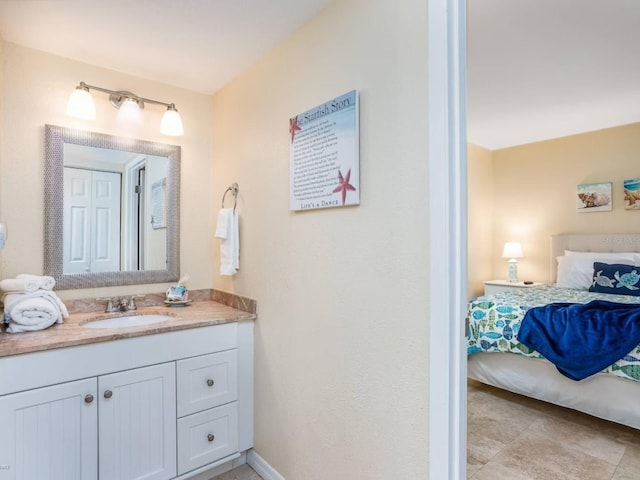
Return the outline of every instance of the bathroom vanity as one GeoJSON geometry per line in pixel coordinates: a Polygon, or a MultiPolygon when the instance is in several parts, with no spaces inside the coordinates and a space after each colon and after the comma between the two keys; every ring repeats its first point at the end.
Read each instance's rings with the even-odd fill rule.
{"type": "Polygon", "coordinates": [[[206,472],[239,456],[253,445],[253,315],[213,302],[197,302],[183,309],[149,309],[154,313],[166,313],[171,320],[149,325],[97,329],[85,327],[88,322],[103,319],[105,315],[75,314],[66,322],[43,331],[20,334],[0,334],[0,480],[62,479],[67,480],[117,480],[138,479],[157,480],[206,478],[206,472]]]}

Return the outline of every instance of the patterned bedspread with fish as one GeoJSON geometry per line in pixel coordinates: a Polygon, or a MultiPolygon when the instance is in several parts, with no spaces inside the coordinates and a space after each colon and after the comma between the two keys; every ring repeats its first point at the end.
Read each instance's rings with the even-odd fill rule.
{"type": "MultiPolygon", "coordinates": [[[[533,287],[512,290],[478,298],[469,302],[468,313],[467,355],[479,352],[509,352],[534,358],[544,358],[538,352],[517,341],[517,335],[522,321],[528,309],[557,302],[570,303],[586,303],[597,299],[620,303],[640,304],[640,297],[621,295],[601,294],[572,289],[560,288],[550,285],[542,285],[533,287]]],[[[602,372],[640,382],[640,345],[624,357],[605,369],[602,372]]]]}

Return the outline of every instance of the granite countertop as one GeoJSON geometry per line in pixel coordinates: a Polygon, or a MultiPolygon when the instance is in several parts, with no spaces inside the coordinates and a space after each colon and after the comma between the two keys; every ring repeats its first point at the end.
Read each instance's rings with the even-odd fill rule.
{"type": "Polygon", "coordinates": [[[49,350],[53,349],[148,335],[254,319],[256,318],[255,313],[233,308],[217,301],[205,300],[194,301],[183,307],[151,306],[143,306],[134,311],[119,313],[76,312],[71,314],[62,324],[56,324],[46,329],[34,332],[26,332],[14,334],[4,332],[0,334],[0,357],[49,350]],[[171,320],[145,325],[115,328],[86,328],[82,326],[91,321],[130,315],[144,315],[147,314],[169,315],[171,320]]]}

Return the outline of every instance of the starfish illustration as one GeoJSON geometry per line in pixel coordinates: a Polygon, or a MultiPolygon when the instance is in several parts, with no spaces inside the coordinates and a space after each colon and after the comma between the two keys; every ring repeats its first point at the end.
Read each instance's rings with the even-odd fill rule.
{"type": "Polygon", "coordinates": [[[349,169],[344,177],[339,169],[339,184],[333,191],[333,193],[342,192],[342,204],[344,207],[346,199],[346,195],[348,190],[354,191],[357,189],[349,183],[350,181],[351,169],[349,169]]]}
{"type": "Polygon", "coordinates": [[[291,118],[290,121],[290,126],[289,131],[291,135],[291,143],[293,143],[295,136],[295,132],[301,130],[301,128],[298,124],[298,120],[296,115],[295,117],[291,118]]]}

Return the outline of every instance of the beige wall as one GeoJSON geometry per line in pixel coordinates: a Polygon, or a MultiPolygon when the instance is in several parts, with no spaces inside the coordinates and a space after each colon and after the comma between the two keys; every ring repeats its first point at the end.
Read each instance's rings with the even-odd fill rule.
{"type": "MultiPolygon", "coordinates": [[[[146,140],[180,145],[182,149],[181,218],[181,271],[190,273],[190,288],[210,288],[212,284],[213,241],[212,234],[215,204],[212,187],[213,169],[211,158],[211,97],[77,62],[6,42],[0,58],[3,75],[0,90],[1,113],[4,120],[0,125],[0,171],[0,192],[1,218],[8,224],[9,240],[2,254],[2,277],[11,277],[21,273],[41,273],[43,262],[43,203],[44,125],[51,124],[112,134],[130,136],[146,140]],[[71,119],[65,112],[67,99],[73,89],[81,81],[115,90],[126,89],[145,97],[176,103],[186,128],[184,137],[166,137],[158,132],[163,108],[148,105],[143,112],[143,122],[138,131],[121,132],[116,121],[116,110],[109,104],[107,94],[94,93],[98,118],[94,122],[71,119]]],[[[60,292],[63,298],[88,297],[98,295],[164,291],[163,284],[60,292]]]]}
{"type": "Polygon", "coordinates": [[[493,266],[492,257],[494,229],[494,216],[493,212],[494,192],[493,184],[494,178],[493,156],[491,151],[475,145],[467,144],[468,161],[467,166],[468,182],[468,298],[475,298],[483,293],[483,281],[493,278],[492,270],[493,266]]]}
{"type": "Polygon", "coordinates": [[[427,374],[428,312],[428,237],[426,3],[422,1],[346,0],[337,2],[214,96],[214,191],[217,199],[234,180],[240,186],[241,244],[240,272],[233,278],[216,277],[214,286],[258,299],[255,357],[255,449],[288,480],[427,478],[428,384],[427,374]],[[361,205],[356,207],[289,213],[289,118],[353,88],[360,91],[360,125],[361,205]]]}
{"type": "MultiPolygon", "coordinates": [[[[4,143],[3,124],[4,115],[3,110],[3,102],[4,94],[3,96],[4,68],[4,41],[0,35],[0,221],[4,221],[2,214],[3,210],[2,205],[2,196],[3,188],[1,180],[3,176],[3,170],[2,166],[3,152],[1,147],[4,143]]],[[[3,278],[4,249],[0,249],[0,278],[3,278]]]]}
{"type": "Polygon", "coordinates": [[[525,258],[519,261],[519,279],[524,280],[549,281],[550,235],[564,233],[623,233],[638,232],[640,227],[640,212],[624,210],[622,180],[640,177],[640,123],[629,125],[494,151],[493,155],[495,180],[493,187],[495,194],[494,212],[493,277],[503,278],[506,271],[506,261],[500,258],[502,244],[511,239],[522,242],[525,258]],[[613,181],[613,210],[609,212],[577,213],[576,208],[576,186],[581,183],[613,181]]]}

